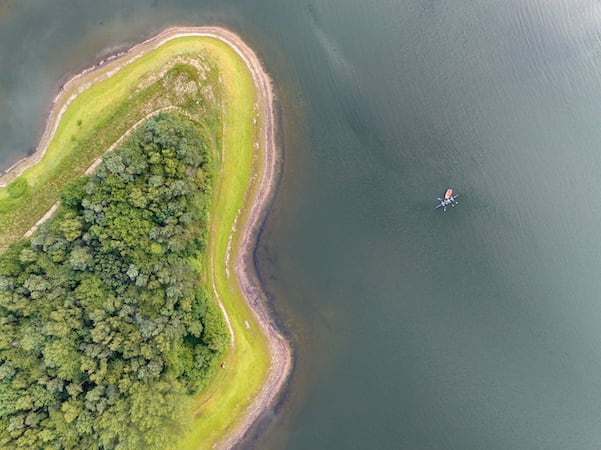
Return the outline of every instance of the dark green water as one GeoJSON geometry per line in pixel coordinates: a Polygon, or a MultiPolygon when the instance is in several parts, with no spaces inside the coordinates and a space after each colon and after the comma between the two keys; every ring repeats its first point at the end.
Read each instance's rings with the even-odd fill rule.
{"type": "Polygon", "coordinates": [[[259,434],[244,445],[277,449],[593,449],[601,447],[601,193],[601,8],[595,0],[363,0],[297,1],[268,0],[224,1],[147,1],[0,0],[0,163],[6,167],[35,145],[50,101],[66,75],[102,56],[173,24],[221,24],[238,31],[261,56],[276,81],[282,105],[286,161],[280,191],[258,249],[260,269],[277,308],[297,347],[295,373],[283,403],[267,416],[259,434]],[[433,199],[450,185],[464,194],[460,206],[443,214],[433,210],[433,199]]]}

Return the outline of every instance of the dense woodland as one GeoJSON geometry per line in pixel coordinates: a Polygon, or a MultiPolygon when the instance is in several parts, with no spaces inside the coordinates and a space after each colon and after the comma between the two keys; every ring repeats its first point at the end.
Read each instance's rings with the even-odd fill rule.
{"type": "Polygon", "coordinates": [[[62,205],[55,217],[44,224],[33,238],[15,243],[0,258],[0,448],[106,448],[167,448],[186,427],[189,394],[199,392],[229,341],[221,313],[199,284],[199,255],[205,247],[211,182],[210,155],[194,124],[176,115],[160,115],[151,119],[119,149],[107,154],[94,175],[71,182],[62,193],[62,205]]]}

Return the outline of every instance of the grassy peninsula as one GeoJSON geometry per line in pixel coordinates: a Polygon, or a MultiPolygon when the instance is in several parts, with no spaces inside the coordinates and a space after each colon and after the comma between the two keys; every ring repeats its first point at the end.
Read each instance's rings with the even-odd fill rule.
{"type": "MultiPolygon", "coordinates": [[[[279,390],[288,372],[291,357],[287,344],[274,329],[263,306],[248,307],[249,295],[253,292],[253,303],[262,297],[247,259],[274,175],[272,99],[269,83],[253,53],[234,35],[219,28],[172,29],[72,79],[57,98],[37,154],[0,178],[0,246],[6,250],[0,283],[2,323],[8,332],[0,345],[0,420],[5,427],[0,437],[6,445],[43,423],[56,431],[78,422],[83,410],[79,433],[92,441],[102,429],[105,449],[113,446],[158,448],[171,441],[175,448],[206,448],[232,445],[279,390]],[[98,259],[88,246],[106,255],[121,253],[131,259],[113,264],[114,275],[98,275],[102,281],[122,278],[111,293],[88,279],[98,294],[88,308],[74,294],[98,259]],[[151,328],[163,320],[158,344],[127,348],[128,339],[116,333],[98,338],[93,324],[108,310],[136,318],[127,321],[136,336],[152,336],[151,328]],[[128,372],[140,385],[126,403],[138,411],[131,440],[125,438],[130,431],[116,423],[97,422],[95,414],[119,404],[119,373],[128,372]],[[122,153],[135,148],[144,150],[158,122],[162,133],[173,134],[165,147],[156,149],[157,157],[139,165],[151,168],[148,177],[126,171],[138,157],[122,153]],[[112,184],[104,200],[92,199],[106,180],[94,187],[93,180],[108,173],[123,178],[135,190],[120,194],[112,184]],[[183,177],[168,184],[174,196],[162,206],[148,207],[153,192],[140,187],[155,184],[158,190],[169,173],[183,177]],[[25,371],[31,380],[38,375],[44,388],[16,409],[10,396],[23,389],[25,371]],[[163,220],[162,226],[174,225],[161,211],[172,209],[184,232],[159,232],[141,219],[153,214],[163,220]],[[51,326],[65,310],[79,317],[80,332],[51,326]],[[171,263],[174,274],[159,280],[156,258],[164,257],[171,263]],[[102,231],[94,226],[112,216],[120,231],[102,231]],[[122,200],[121,212],[104,210],[113,194],[122,200]],[[187,148],[191,141],[201,151],[196,161],[178,147],[187,148]],[[199,391],[180,415],[181,395],[199,391]],[[153,281],[165,291],[153,297],[144,289],[153,281]],[[96,365],[77,358],[85,345],[96,365]],[[47,286],[52,273],[64,294],[47,286]],[[47,299],[45,308],[31,308],[39,298],[47,299]],[[38,222],[50,211],[56,214],[42,225],[38,222]],[[135,307],[121,311],[124,297],[135,307]],[[182,208],[189,203],[189,210],[170,207],[176,202],[182,208]],[[176,322],[171,332],[161,333],[176,322]],[[18,242],[27,234],[34,238],[18,242]],[[149,410],[147,422],[142,411],[149,410]]],[[[56,436],[51,432],[35,437],[52,444],[56,436]]],[[[75,432],[67,445],[74,447],[84,443],[75,432]]]]}

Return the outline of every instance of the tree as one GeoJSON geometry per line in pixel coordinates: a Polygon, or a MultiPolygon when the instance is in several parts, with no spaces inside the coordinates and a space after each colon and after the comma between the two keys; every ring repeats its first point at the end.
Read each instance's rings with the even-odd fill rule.
{"type": "Polygon", "coordinates": [[[103,161],[95,175],[71,182],[61,194],[62,205],[54,218],[42,225],[34,238],[14,244],[0,258],[0,448],[165,448],[185,429],[187,396],[201,387],[227,345],[227,330],[219,310],[202,289],[188,257],[202,251],[206,244],[207,212],[210,193],[210,159],[198,130],[188,120],[172,115],[158,115],[103,161]]]}

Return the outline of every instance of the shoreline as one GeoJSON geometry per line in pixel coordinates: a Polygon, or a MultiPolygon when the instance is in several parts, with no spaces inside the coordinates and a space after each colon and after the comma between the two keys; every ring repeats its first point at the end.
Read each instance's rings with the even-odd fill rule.
{"type": "Polygon", "coordinates": [[[257,321],[267,342],[271,360],[266,378],[259,392],[246,409],[243,420],[219,439],[218,444],[220,448],[231,448],[239,442],[256,421],[279,397],[292,369],[292,351],[289,342],[279,331],[267,305],[267,297],[259,278],[253,256],[260,230],[267,214],[267,208],[274,196],[281,159],[276,143],[275,122],[275,101],[271,79],[264,70],[257,56],[238,35],[222,27],[204,26],[200,27],[170,27],[138,44],[103,59],[69,79],[53,99],[42,136],[33,154],[19,161],[3,172],[0,178],[0,187],[4,187],[42,159],[56,131],[61,118],[72,101],[90,86],[115,74],[123,67],[173,39],[190,36],[208,37],[221,40],[233,49],[243,61],[250,73],[256,91],[259,114],[259,149],[263,154],[254,156],[255,166],[251,179],[254,195],[248,204],[242,206],[246,217],[239,241],[234,250],[233,268],[242,295],[257,321]],[[257,169],[257,158],[261,161],[257,169]]]}

